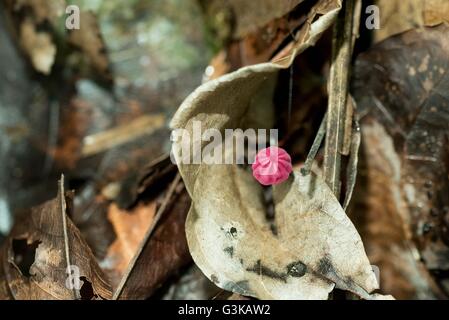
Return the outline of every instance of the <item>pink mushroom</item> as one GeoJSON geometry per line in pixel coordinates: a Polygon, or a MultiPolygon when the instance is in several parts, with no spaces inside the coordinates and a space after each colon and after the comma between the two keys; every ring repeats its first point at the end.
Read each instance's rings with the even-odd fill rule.
{"type": "Polygon", "coordinates": [[[292,170],[291,158],[289,154],[283,149],[275,146],[270,147],[266,148],[259,151],[256,156],[255,161],[252,165],[253,175],[262,185],[273,185],[278,184],[286,180],[289,176],[292,170]]]}

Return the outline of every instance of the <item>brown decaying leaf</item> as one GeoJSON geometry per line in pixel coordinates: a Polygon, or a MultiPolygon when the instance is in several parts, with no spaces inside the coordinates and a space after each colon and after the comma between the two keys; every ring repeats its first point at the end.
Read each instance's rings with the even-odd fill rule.
{"type": "Polygon", "coordinates": [[[303,1],[297,6],[292,6],[292,10],[280,17],[270,21],[248,32],[241,38],[237,38],[228,43],[226,48],[217,54],[210,64],[212,73],[206,75],[205,80],[211,80],[217,78],[222,75],[236,70],[240,67],[268,61],[273,58],[287,41],[294,41],[293,36],[296,30],[307,21],[307,17],[314,3],[311,1],[303,1]]]}
{"type": "MultiPolygon", "coordinates": [[[[152,199],[162,192],[166,186],[167,182],[171,181],[177,172],[177,167],[172,163],[168,154],[164,154],[149,162],[146,166],[140,163],[135,165],[131,162],[129,167],[120,175],[112,176],[112,180],[104,182],[99,182],[101,189],[101,195],[94,199],[92,192],[87,199],[80,199],[88,206],[95,205],[95,202],[105,202],[112,201],[121,209],[131,209],[143,199],[152,199]]],[[[120,171],[112,166],[110,171],[120,171]]],[[[83,214],[83,212],[78,210],[77,214],[83,214]]],[[[145,158],[145,155],[139,155],[140,158],[145,158]]],[[[94,186],[90,184],[91,190],[94,186]]]]}
{"type": "Polygon", "coordinates": [[[87,11],[83,11],[80,15],[80,22],[83,28],[71,30],[69,37],[69,42],[82,50],[84,54],[88,57],[90,63],[96,70],[104,75],[107,75],[109,65],[109,61],[106,52],[106,48],[94,13],[87,11]]]}
{"type": "Polygon", "coordinates": [[[394,149],[392,140],[383,127],[377,123],[365,123],[362,128],[363,132],[362,164],[359,169],[359,177],[355,194],[353,211],[351,217],[358,228],[364,242],[371,263],[379,268],[380,284],[381,292],[393,294],[397,299],[431,299],[441,296],[438,288],[423,264],[419,259],[419,254],[410,238],[410,232],[406,223],[407,217],[406,207],[401,197],[400,178],[400,160],[394,149]]]}
{"type": "Polygon", "coordinates": [[[142,193],[148,188],[155,189],[157,186],[158,181],[162,180],[177,171],[177,169],[171,158],[169,154],[165,154],[153,160],[148,166],[144,167],[138,180],[138,186],[136,187],[136,191],[137,195],[142,193]]]}
{"type": "Polygon", "coordinates": [[[375,3],[379,8],[380,20],[380,29],[374,31],[374,41],[378,42],[391,36],[414,28],[426,26],[434,26],[443,22],[449,22],[449,2],[445,0],[409,0],[405,1],[399,0],[376,0],[375,3]]]}
{"type": "Polygon", "coordinates": [[[74,219],[100,262],[102,268],[110,278],[112,286],[117,288],[137,254],[135,266],[127,276],[127,280],[124,286],[121,299],[144,299],[149,297],[154,291],[183,266],[190,261],[184,233],[184,223],[190,201],[184,189],[182,192],[177,184],[167,203],[166,209],[162,213],[162,220],[153,228],[155,211],[161,209],[161,204],[167,193],[163,191],[169,182],[173,180],[173,175],[176,171],[168,156],[163,156],[156,159],[132,176],[127,186],[133,190],[123,203],[123,209],[119,209],[120,200],[110,201],[106,196],[111,196],[119,182],[111,182],[101,190],[99,195],[91,183],[79,193],[76,200],[74,219]],[[152,230],[149,239],[144,238],[150,229],[152,230]],[[142,273],[147,278],[144,282],[141,277],[142,273]],[[164,252],[172,255],[167,257],[164,252]]]}
{"type": "Polygon", "coordinates": [[[47,21],[55,23],[58,17],[59,17],[64,13],[66,4],[64,0],[54,0],[50,1],[44,0],[7,0],[15,10],[21,10],[27,8],[31,9],[34,18],[37,23],[41,23],[47,21]]]}
{"type": "Polygon", "coordinates": [[[106,256],[101,263],[103,269],[107,271],[112,282],[113,287],[116,287],[137,250],[147,230],[150,226],[156,212],[156,200],[147,204],[140,204],[130,212],[124,210],[120,210],[115,203],[110,204],[108,211],[108,218],[112,225],[116,236],[115,240],[109,247],[106,256]]]}
{"type": "Polygon", "coordinates": [[[235,0],[224,1],[218,0],[200,0],[210,16],[214,17],[214,22],[216,29],[229,26],[223,20],[227,19],[233,30],[228,30],[228,37],[236,38],[241,38],[272,21],[288,13],[305,0],[266,0],[259,2],[235,0]]]}
{"type": "MultiPolygon", "coordinates": [[[[98,179],[89,181],[89,186],[101,194],[107,200],[116,202],[120,208],[128,208],[135,204],[138,195],[146,191],[145,184],[141,179],[151,179],[145,176],[149,165],[164,153],[163,149],[169,140],[169,132],[168,128],[162,128],[154,132],[150,129],[145,129],[141,135],[102,154],[101,161],[97,174],[98,179]]],[[[156,185],[154,194],[158,193],[163,186],[156,185]]],[[[84,203],[93,201],[92,194],[89,199],[83,199],[84,203]]],[[[89,159],[85,159],[85,164],[89,165],[89,159]]],[[[174,172],[168,170],[167,174],[174,172]]]]}
{"type": "MultiPolygon", "coordinates": [[[[9,300],[13,299],[9,289],[7,280],[5,276],[5,271],[3,267],[3,263],[0,263],[0,300],[9,300]]],[[[0,261],[4,261],[4,253],[6,250],[4,249],[5,245],[3,245],[0,249],[0,261]]]]}
{"type": "Polygon", "coordinates": [[[65,0],[48,1],[42,0],[6,0],[6,6],[14,15],[18,23],[20,38],[20,43],[23,49],[29,57],[33,66],[37,71],[46,75],[50,74],[52,67],[54,63],[57,49],[52,39],[52,34],[47,28],[39,29],[47,22],[54,26],[57,22],[64,12],[65,6],[65,0]],[[24,16],[27,18],[22,18],[24,16]]]}
{"type": "Polygon", "coordinates": [[[36,27],[31,20],[27,19],[22,22],[20,29],[20,35],[21,45],[30,58],[33,66],[36,70],[44,74],[49,74],[54,63],[56,52],[56,47],[53,43],[49,33],[37,31],[36,27]]]}
{"type": "Polygon", "coordinates": [[[449,23],[449,2],[442,0],[426,0],[425,4],[424,17],[425,24],[429,26],[434,26],[439,24],[443,22],[449,23]]]}
{"type": "Polygon", "coordinates": [[[21,223],[16,224],[5,244],[2,251],[2,266],[9,293],[14,299],[72,299],[76,298],[87,299],[107,299],[111,297],[111,289],[87,244],[84,241],[79,231],[68,218],[62,219],[72,207],[72,193],[64,193],[62,187],[56,198],[32,209],[30,215],[21,223]],[[72,273],[72,277],[79,277],[81,289],[72,289],[66,284],[71,282],[67,272],[68,263],[78,268],[80,274],[72,273]]]}
{"type": "MultiPolygon", "coordinates": [[[[449,137],[449,59],[449,26],[442,24],[436,27],[428,27],[410,31],[393,37],[377,45],[357,59],[353,88],[353,93],[363,118],[362,125],[363,146],[366,169],[366,186],[371,192],[361,202],[365,208],[367,224],[364,231],[369,255],[373,258],[373,263],[380,264],[382,274],[389,275],[381,279],[383,288],[390,289],[401,298],[418,298],[441,297],[441,293],[428,273],[449,270],[449,197],[449,150],[447,146],[449,137]]],[[[435,281],[445,281],[443,277],[436,277],[435,281]]]]}
{"type": "MultiPolygon", "coordinates": [[[[297,172],[286,182],[274,188],[274,200],[276,215],[276,232],[272,231],[265,219],[262,189],[249,172],[235,165],[199,165],[182,163],[181,141],[174,141],[174,154],[193,203],[185,225],[190,251],[196,263],[209,279],[223,289],[260,298],[289,299],[326,299],[334,284],[369,299],[369,293],[378,286],[366,256],[359,236],[338,202],[321,178],[315,175],[301,176],[297,172]]],[[[192,132],[193,121],[201,121],[202,130],[213,128],[221,132],[226,128],[270,128],[273,120],[272,95],[277,74],[280,69],[288,67],[295,56],[317,41],[322,32],[332,23],[342,5],[339,1],[319,1],[309,16],[309,20],[299,32],[298,40],[287,55],[276,63],[267,63],[246,67],[205,84],[199,88],[184,101],[170,124],[174,129],[181,128],[192,132]]],[[[208,144],[203,142],[202,147],[208,144]]]]}
{"type": "Polygon", "coordinates": [[[63,105],[61,109],[61,123],[65,123],[59,127],[59,128],[57,145],[47,147],[47,151],[54,160],[58,167],[67,170],[73,170],[81,157],[82,139],[86,136],[89,129],[96,124],[92,105],[81,99],[73,98],[68,105],[63,105]]]}
{"type": "Polygon", "coordinates": [[[141,248],[141,252],[137,252],[133,262],[132,268],[128,267],[125,274],[126,282],[122,280],[119,294],[115,292],[114,296],[118,299],[145,299],[152,295],[171,275],[190,262],[191,258],[188,251],[184,228],[186,216],[190,205],[190,198],[182,184],[177,186],[175,192],[170,198],[162,215],[148,239],[144,239],[140,244],[141,248]]]}

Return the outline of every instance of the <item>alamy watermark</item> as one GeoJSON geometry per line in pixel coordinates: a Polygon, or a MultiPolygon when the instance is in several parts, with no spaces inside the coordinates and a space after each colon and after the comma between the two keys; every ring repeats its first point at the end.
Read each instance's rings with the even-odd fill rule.
{"type": "Polygon", "coordinates": [[[371,30],[376,29],[376,30],[380,29],[380,10],[378,6],[374,5],[370,5],[365,8],[365,13],[370,15],[366,18],[365,23],[365,27],[369,30],[371,30]]]}
{"type": "Polygon", "coordinates": [[[68,16],[67,16],[65,21],[65,25],[68,30],[79,30],[80,28],[80,8],[76,5],[69,5],[68,7],[67,5],[65,12],[68,16]]]}
{"type": "MultiPolygon", "coordinates": [[[[65,25],[68,30],[80,30],[80,10],[79,6],[75,5],[70,5],[66,7],[65,12],[67,16],[65,21],[65,25]]],[[[377,29],[376,30],[380,29],[380,8],[376,5],[370,5],[365,8],[365,14],[369,15],[365,20],[365,27],[369,30],[377,29]]]]}
{"type": "Polygon", "coordinates": [[[257,152],[270,146],[277,146],[278,142],[278,129],[225,129],[223,132],[214,128],[209,128],[203,131],[201,121],[192,121],[191,130],[181,128],[173,130],[171,136],[172,146],[171,159],[173,163],[192,164],[253,164],[257,152]]]}
{"type": "Polygon", "coordinates": [[[68,265],[66,272],[68,275],[65,282],[66,288],[70,289],[71,290],[80,290],[82,286],[80,276],[80,270],[78,266],[74,265],[70,265],[69,267],[68,265]]]}

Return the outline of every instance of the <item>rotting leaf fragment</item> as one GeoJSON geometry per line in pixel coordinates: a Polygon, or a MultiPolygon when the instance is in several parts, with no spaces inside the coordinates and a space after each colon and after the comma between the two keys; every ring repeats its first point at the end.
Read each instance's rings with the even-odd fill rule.
{"type": "Polygon", "coordinates": [[[29,216],[21,223],[17,223],[13,229],[2,250],[0,262],[6,279],[5,283],[12,298],[17,299],[71,300],[75,298],[74,291],[77,298],[106,299],[111,298],[111,289],[103,273],[97,263],[90,249],[82,238],[81,234],[68,217],[66,217],[67,224],[66,228],[67,241],[64,240],[64,226],[61,215],[67,215],[67,210],[71,210],[73,195],[69,192],[65,192],[62,187],[56,198],[32,209],[29,216]],[[69,254],[71,274],[68,273],[66,254],[69,254]],[[73,279],[73,284],[80,283],[80,288],[67,286],[73,279]]]}
{"type": "Polygon", "coordinates": [[[385,40],[357,58],[353,84],[353,93],[362,115],[362,139],[367,176],[365,187],[371,192],[359,201],[366,213],[365,219],[370,222],[366,227],[366,238],[372,241],[370,255],[377,251],[376,260],[381,261],[383,269],[396,274],[394,284],[385,277],[386,285],[394,290],[400,290],[397,283],[403,283],[401,297],[415,298],[419,297],[434,298],[443,295],[434,281],[443,281],[448,277],[432,277],[429,271],[447,270],[449,266],[449,237],[447,232],[449,208],[449,148],[449,73],[449,27],[446,23],[438,26],[411,30],[385,40]],[[386,221],[395,221],[396,232],[386,229],[379,232],[374,222],[386,221]],[[416,259],[417,254],[420,259],[413,263],[413,268],[407,265],[416,259]],[[381,215],[377,206],[382,203],[381,215]],[[389,238],[388,247],[383,243],[389,238]]]}

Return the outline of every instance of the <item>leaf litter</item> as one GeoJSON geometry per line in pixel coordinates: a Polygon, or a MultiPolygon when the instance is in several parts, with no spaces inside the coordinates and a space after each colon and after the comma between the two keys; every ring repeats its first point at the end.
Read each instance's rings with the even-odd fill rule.
{"type": "MultiPolygon", "coordinates": [[[[369,48],[366,41],[357,41],[355,52],[365,51],[357,59],[352,73],[347,65],[337,77],[330,70],[339,63],[330,56],[331,28],[353,2],[357,12],[360,1],[319,0],[291,1],[265,1],[255,6],[235,0],[228,3],[199,1],[204,15],[217,20],[211,22],[216,38],[211,41],[217,53],[203,77],[203,84],[184,101],[171,121],[171,128],[192,130],[193,121],[202,120],[204,129],[265,128],[281,127],[281,146],[292,152],[295,171],[285,183],[268,188],[258,185],[245,165],[173,165],[169,160],[167,119],[173,116],[174,108],[199,82],[210,52],[200,39],[206,34],[190,21],[189,15],[198,16],[198,4],[188,0],[172,15],[169,8],[178,2],[168,1],[166,6],[101,1],[81,13],[88,26],[79,32],[60,32],[62,0],[52,5],[38,1],[7,0],[4,15],[15,30],[24,55],[17,59],[30,62],[29,72],[38,89],[20,99],[11,99],[17,90],[6,90],[0,80],[0,104],[17,105],[18,111],[27,113],[28,101],[33,98],[32,113],[7,128],[7,142],[30,140],[29,161],[37,168],[36,158],[45,160],[43,176],[14,178],[20,162],[12,162],[11,184],[20,179],[24,192],[8,191],[6,201],[15,193],[13,209],[34,206],[16,217],[16,222],[0,251],[0,297],[6,299],[143,299],[152,298],[213,299],[336,299],[335,287],[367,299],[422,298],[445,298],[449,291],[447,275],[447,180],[447,138],[446,104],[447,24],[447,4],[439,0],[400,2],[377,1],[382,11],[391,11],[393,15],[381,15],[383,28],[372,32],[373,42],[388,39],[369,48]],[[348,111],[339,124],[344,133],[341,143],[330,155],[341,158],[341,172],[332,188],[327,187],[326,159],[330,152],[320,145],[334,136],[324,124],[336,121],[324,113],[327,83],[335,83],[351,74],[353,90],[341,89],[341,107],[348,111]],[[29,121],[51,111],[42,134],[29,121]],[[66,266],[77,265],[81,274],[69,278],[66,266]],[[370,264],[381,267],[380,290],[370,264]],[[67,183],[53,183],[61,171],[67,171],[67,183]],[[163,20],[148,14],[148,7],[163,12],[163,20]],[[137,11],[139,23],[130,28],[129,18],[137,11]],[[174,26],[181,24],[190,35],[184,38],[174,26]],[[156,28],[165,44],[152,42],[156,28]],[[67,285],[67,278],[81,284],[80,289],[67,285]],[[63,188],[76,189],[76,196],[63,188]],[[338,196],[340,180],[343,197],[338,196]]],[[[361,21],[361,39],[368,40],[361,17],[355,16],[350,45],[356,39],[361,21]]],[[[24,80],[27,74],[16,65],[11,65],[24,80]]],[[[329,107],[337,95],[329,91],[329,107]]],[[[0,35],[8,33],[2,21],[0,35]]],[[[344,59],[352,57],[349,46],[344,59]]],[[[3,214],[3,186],[0,190],[3,214]]]]}

